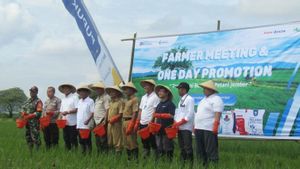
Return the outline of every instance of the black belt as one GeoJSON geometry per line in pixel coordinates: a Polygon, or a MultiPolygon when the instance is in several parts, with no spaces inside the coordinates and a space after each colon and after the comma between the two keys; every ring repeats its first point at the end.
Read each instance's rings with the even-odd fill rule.
{"type": "Polygon", "coordinates": [[[126,121],[133,119],[130,117],[123,117],[123,120],[126,121]]]}

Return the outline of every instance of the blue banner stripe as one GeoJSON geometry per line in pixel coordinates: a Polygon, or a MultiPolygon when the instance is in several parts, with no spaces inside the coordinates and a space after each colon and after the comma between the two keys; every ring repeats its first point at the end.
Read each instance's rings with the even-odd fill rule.
{"type": "Polygon", "coordinates": [[[295,121],[295,128],[293,136],[300,136],[300,110],[298,113],[298,116],[296,120],[295,121]]]}
{"type": "Polygon", "coordinates": [[[99,38],[97,32],[96,27],[93,22],[91,17],[90,16],[83,3],[82,0],[63,0],[64,5],[65,7],[68,11],[75,19],[78,26],[83,36],[92,55],[95,62],[101,51],[101,47],[99,42],[99,38]]]}
{"type": "Polygon", "coordinates": [[[279,114],[281,113],[276,112],[278,113],[270,113],[265,127],[264,130],[264,135],[267,136],[273,136],[275,131],[276,124],[278,120],[279,114]]]}
{"type": "Polygon", "coordinates": [[[277,129],[277,130],[276,134],[279,135],[282,133],[283,129],[285,123],[289,112],[292,104],[293,103],[293,99],[291,98],[290,98],[287,103],[285,107],[283,114],[282,112],[281,120],[277,129]]]}

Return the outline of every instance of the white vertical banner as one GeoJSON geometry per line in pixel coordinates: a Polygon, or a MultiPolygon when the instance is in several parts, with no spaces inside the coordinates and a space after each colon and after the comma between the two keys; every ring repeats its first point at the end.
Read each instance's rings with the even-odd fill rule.
{"type": "Polygon", "coordinates": [[[83,1],[81,0],[63,0],[64,5],[70,14],[74,17],[79,28],[84,38],[94,60],[98,71],[100,75],[100,79],[108,86],[120,84],[123,80],[111,56],[111,55],[95,25],[92,18],[89,13],[83,1]]]}

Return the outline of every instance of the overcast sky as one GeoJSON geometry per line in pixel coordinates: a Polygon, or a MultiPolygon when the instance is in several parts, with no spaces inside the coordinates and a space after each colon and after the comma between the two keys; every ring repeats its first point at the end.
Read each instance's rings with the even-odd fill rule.
{"type": "MultiPolygon", "coordinates": [[[[90,83],[99,81],[99,76],[92,58],[83,38],[74,20],[66,10],[61,0],[0,0],[0,90],[15,87],[21,87],[28,96],[28,90],[33,84],[40,88],[40,97],[45,100],[45,91],[48,86],[56,87],[62,83],[71,83],[77,86],[83,83],[90,83]]],[[[300,21],[300,0],[194,0],[162,0],[158,1],[148,0],[85,0],[86,5],[90,12],[123,77],[127,81],[132,42],[121,42],[120,39],[133,37],[133,32],[137,32],[138,37],[145,36],[212,31],[216,30],[217,20],[221,20],[221,29],[228,29],[273,24],[295,21],[300,21]]]]}

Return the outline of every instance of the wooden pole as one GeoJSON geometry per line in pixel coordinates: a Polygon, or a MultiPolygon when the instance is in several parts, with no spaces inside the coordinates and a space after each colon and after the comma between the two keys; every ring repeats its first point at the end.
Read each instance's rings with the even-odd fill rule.
{"type": "Polygon", "coordinates": [[[217,31],[220,31],[221,21],[219,19],[217,22],[217,31]]]}
{"type": "Polygon", "coordinates": [[[138,33],[134,33],[134,36],[132,40],[132,47],[131,56],[130,67],[129,71],[128,82],[130,82],[132,77],[131,74],[132,76],[132,71],[134,56],[135,45],[137,34],[138,33]]]}

